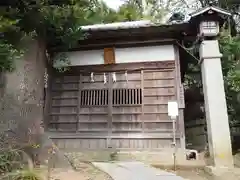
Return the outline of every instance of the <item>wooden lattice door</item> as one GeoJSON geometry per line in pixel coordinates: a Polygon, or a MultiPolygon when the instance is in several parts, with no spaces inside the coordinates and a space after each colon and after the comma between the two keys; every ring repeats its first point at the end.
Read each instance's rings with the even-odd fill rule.
{"type": "MultiPolygon", "coordinates": [[[[79,92],[79,100],[80,104],[79,121],[78,131],[83,132],[85,131],[89,133],[94,134],[98,136],[104,136],[106,140],[106,148],[111,147],[120,148],[124,147],[124,143],[126,143],[126,138],[130,137],[143,132],[143,127],[141,119],[142,111],[142,99],[143,95],[142,93],[141,72],[139,71],[137,72],[132,72],[128,74],[124,72],[113,72],[98,74],[94,74],[94,81],[89,81],[89,77],[87,78],[82,75],[81,89],[79,92]],[[87,120],[83,121],[84,116],[87,112],[88,118],[87,120]],[[83,128],[84,124],[88,124],[88,128],[83,128]]],[[[132,145],[125,145],[125,148],[130,148],[132,145]]]]}

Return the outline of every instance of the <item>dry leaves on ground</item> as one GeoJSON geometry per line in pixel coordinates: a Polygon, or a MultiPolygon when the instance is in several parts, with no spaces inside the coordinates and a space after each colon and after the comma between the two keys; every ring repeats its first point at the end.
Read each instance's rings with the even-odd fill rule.
{"type": "Polygon", "coordinates": [[[77,171],[75,171],[71,169],[62,169],[64,168],[53,169],[51,173],[51,179],[54,180],[112,180],[112,178],[108,175],[105,173],[101,171],[89,163],[79,163],[77,169],[77,171]]]}

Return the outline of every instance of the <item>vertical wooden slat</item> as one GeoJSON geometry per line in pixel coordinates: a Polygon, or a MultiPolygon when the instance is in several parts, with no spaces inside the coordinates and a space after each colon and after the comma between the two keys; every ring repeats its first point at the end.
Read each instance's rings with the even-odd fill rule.
{"type": "Polygon", "coordinates": [[[122,104],[126,104],[125,98],[126,100],[125,96],[126,98],[126,89],[121,89],[122,93],[122,98],[121,96],[122,104]]]}
{"type": "Polygon", "coordinates": [[[136,103],[139,104],[140,104],[139,101],[139,89],[136,89],[136,103]]]}
{"type": "Polygon", "coordinates": [[[126,89],[126,97],[125,98],[126,104],[129,104],[129,91],[130,90],[126,89]]]}
{"type": "Polygon", "coordinates": [[[141,101],[142,99],[141,110],[142,111],[141,114],[142,128],[142,133],[144,133],[144,128],[145,130],[144,123],[144,72],[145,71],[141,70],[141,101]]]}
{"type": "Polygon", "coordinates": [[[123,91],[125,91],[124,104],[130,104],[130,100],[129,102],[127,102],[129,99],[130,95],[129,91],[132,91],[130,89],[126,89],[123,91]]]}
{"type": "Polygon", "coordinates": [[[98,104],[99,98],[98,94],[99,90],[94,90],[93,97],[94,95],[93,100],[93,104],[96,106],[100,104],[98,104]]]}
{"type": "Polygon", "coordinates": [[[138,89],[138,104],[141,104],[141,89],[138,89]]]}
{"type": "Polygon", "coordinates": [[[118,103],[118,89],[115,89],[114,92],[114,105],[117,105],[118,103]]]}
{"type": "Polygon", "coordinates": [[[90,106],[91,105],[90,102],[90,94],[91,90],[88,89],[87,92],[87,105],[90,106]]]}
{"type": "Polygon", "coordinates": [[[105,89],[103,89],[101,95],[102,103],[101,101],[102,105],[105,105],[105,89]]]}
{"type": "Polygon", "coordinates": [[[99,94],[101,90],[96,90],[95,94],[96,96],[95,101],[96,105],[100,105],[100,94],[99,94]]]}
{"type": "Polygon", "coordinates": [[[101,107],[102,103],[102,90],[101,89],[97,91],[98,101],[98,105],[100,105],[101,107]]]}
{"type": "Polygon", "coordinates": [[[82,90],[81,92],[82,84],[82,77],[80,73],[79,77],[78,92],[78,96],[77,111],[77,118],[76,131],[80,130],[79,129],[80,117],[80,112],[82,97],[82,90]]]}
{"type": "MultiPolygon", "coordinates": [[[[89,113],[90,113],[89,117],[89,121],[92,121],[93,116],[92,118],[93,115],[90,114],[92,113],[94,108],[93,105],[93,91],[91,88],[89,91],[88,89],[88,94],[89,100],[88,98],[89,105],[88,103],[89,109],[89,113]]],[[[88,128],[92,125],[91,124],[87,124],[87,129],[90,129],[88,128]]]]}
{"type": "Polygon", "coordinates": [[[129,94],[129,104],[132,104],[132,94],[131,89],[127,90],[130,92],[128,92],[129,94]]]}
{"type": "Polygon", "coordinates": [[[99,105],[104,105],[103,102],[103,90],[101,90],[103,89],[99,90],[98,97],[99,95],[99,105]]]}
{"type": "Polygon", "coordinates": [[[91,90],[93,91],[92,94],[93,98],[92,96],[92,105],[95,106],[97,105],[96,100],[98,97],[96,93],[96,90],[91,90]]]}
{"type": "Polygon", "coordinates": [[[85,90],[84,94],[85,92],[84,96],[85,100],[85,104],[87,107],[88,103],[88,90],[85,90]]]}
{"type": "Polygon", "coordinates": [[[120,93],[119,95],[119,89],[116,89],[116,104],[120,104],[120,95],[119,97],[120,93]]]}
{"type": "Polygon", "coordinates": [[[116,89],[113,89],[113,105],[117,104],[116,103],[117,96],[116,95],[116,89]]]}
{"type": "Polygon", "coordinates": [[[93,90],[89,90],[89,106],[92,107],[93,103],[93,90]]]}
{"type": "Polygon", "coordinates": [[[107,105],[108,103],[108,91],[110,90],[106,89],[104,91],[104,105],[107,105]]]}
{"type": "Polygon", "coordinates": [[[137,93],[138,89],[134,89],[135,98],[134,99],[135,102],[133,103],[138,104],[138,100],[137,102],[138,96],[138,91],[137,93]]]}
{"type": "Polygon", "coordinates": [[[107,125],[108,129],[107,145],[107,148],[111,146],[111,142],[112,128],[112,124],[113,116],[112,118],[113,114],[112,115],[113,111],[113,106],[112,102],[113,92],[113,84],[110,72],[109,74],[108,87],[108,92],[109,90],[108,95],[108,127],[107,125]]]}
{"type": "Polygon", "coordinates": [[[122,93],[121,89],[117,89],[118,93],[118,105],[122,104],[121,103],[121,99],[122,95],[121,93],[122,93]]]}
{"type": "Polygon", "coordinates": [[[101,96],[102,100],[101,105],[105,105],[105,90],[103,90],[105,89],[101,90],[101,96]]]}
{"type": "Polygon", "coordinates": [[[82,104],[87,105],[87,90],[84,90],[83,93],[84,103],[82,104]]]}
{"type": "Polygon", "coordinates": [[[129,90],[131,91],[131,104],[134,104],[134,89],[129,90]]]}

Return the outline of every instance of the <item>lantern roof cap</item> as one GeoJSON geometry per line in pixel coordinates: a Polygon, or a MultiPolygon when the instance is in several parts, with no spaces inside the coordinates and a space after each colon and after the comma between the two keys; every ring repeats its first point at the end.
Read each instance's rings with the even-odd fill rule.
{"type": "Polygon", "coordinates": [[[203,14],[207,12],[213,11],[226,16],[231,16],[231,13],[228,11],[224,9],[220,8],[216,6],[214,6],[210,4],[210,5],[200,9],[196,11],[189,14],[191,18],[194,18],[203,14]]]}

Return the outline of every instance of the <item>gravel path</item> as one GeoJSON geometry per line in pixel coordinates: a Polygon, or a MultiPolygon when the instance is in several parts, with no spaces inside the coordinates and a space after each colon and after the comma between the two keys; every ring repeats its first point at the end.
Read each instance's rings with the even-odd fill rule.
{"type": "Polygon", "coordinates": [[[214,180],[214,178],[207,174],[202,170],[180,170],[176,171],[176,174],[189,180],[214,180]]]}

